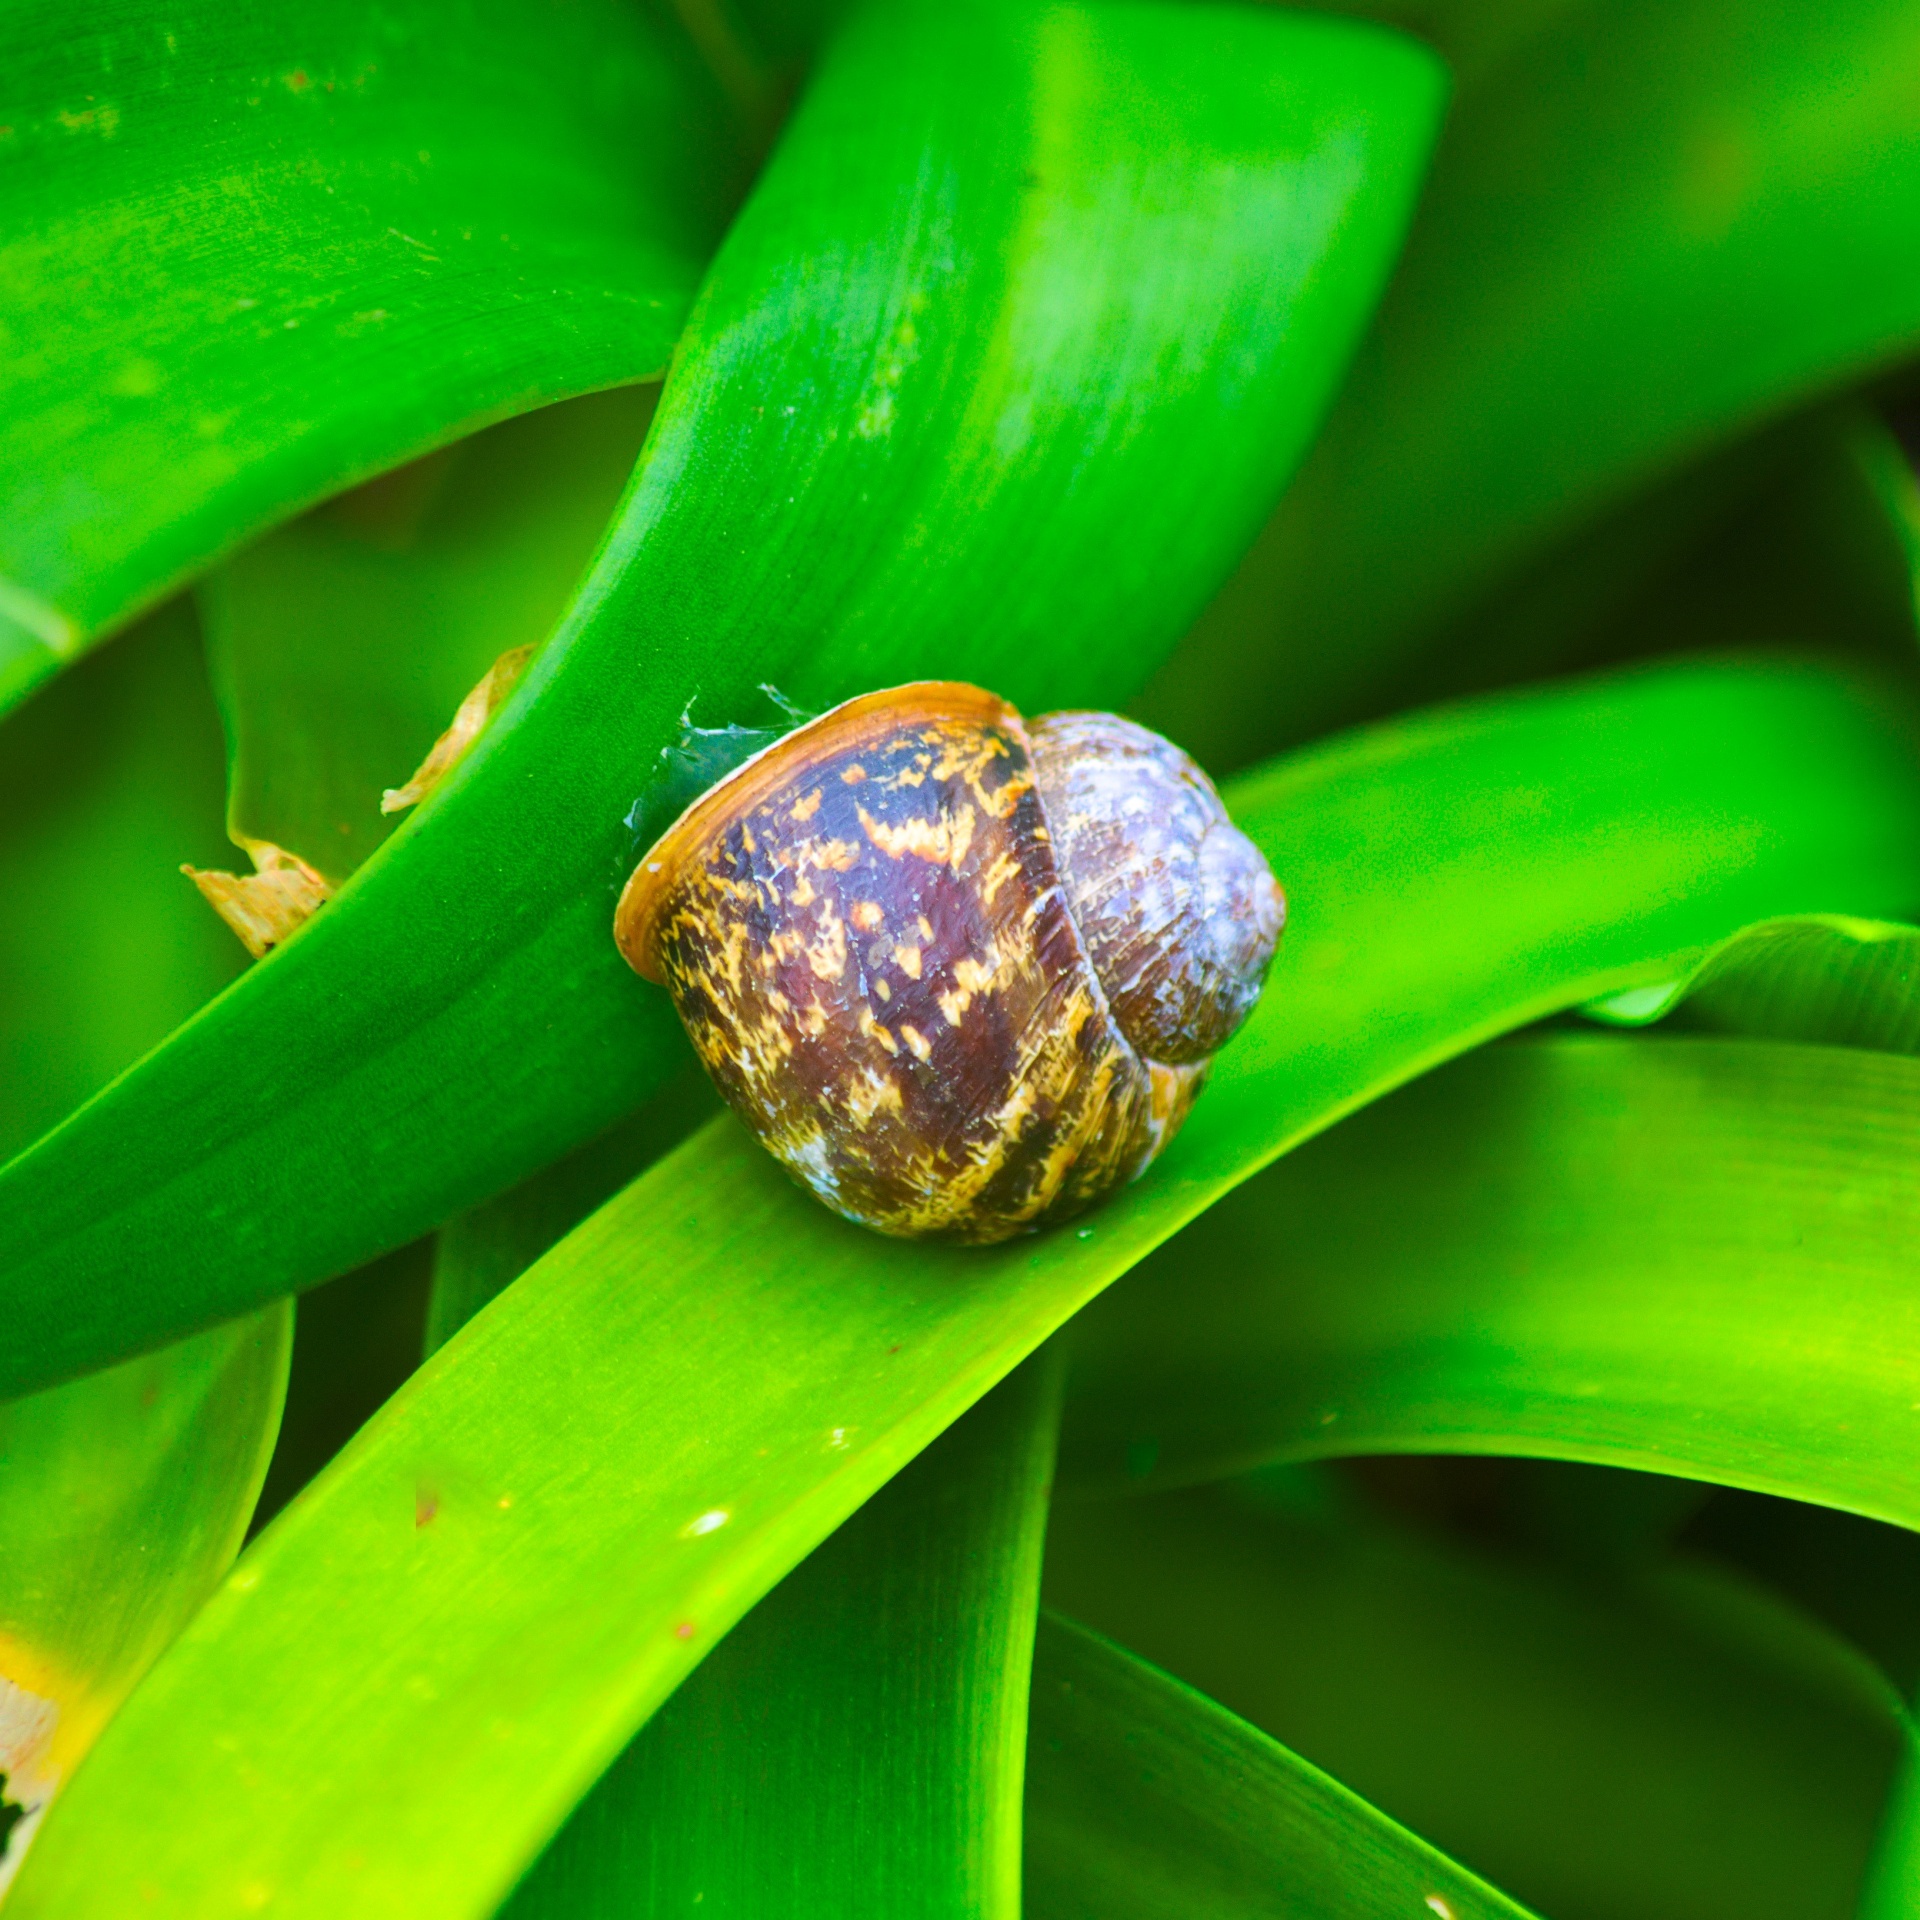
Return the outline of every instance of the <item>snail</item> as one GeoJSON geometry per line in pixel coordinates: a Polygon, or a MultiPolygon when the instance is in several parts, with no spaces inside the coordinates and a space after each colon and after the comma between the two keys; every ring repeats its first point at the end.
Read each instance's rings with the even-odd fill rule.
{"type": "Polygon", "coordinates": [[[618,901],[614,936],[632,968],[669,991],[697,1052],[729,1103],[788,1170],[838,1213],[887,1234],[991,1242],[1071,1216],[1143,1171],[1177,1131],[1221,1046],[1257,1000],[1284,920],[1284,902],[1262,855],[1232,823],[1206,775],[1172,743],[1114,714],[1066,712],[1027,721],[999,697],[963,683],[920,682],[851,699],[754,754],[695,800],[641,858],[618,901]]]}

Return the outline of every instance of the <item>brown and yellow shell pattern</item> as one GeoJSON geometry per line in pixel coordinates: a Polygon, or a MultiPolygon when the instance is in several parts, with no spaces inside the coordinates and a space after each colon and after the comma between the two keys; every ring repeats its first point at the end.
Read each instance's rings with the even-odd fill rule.
{"type": "Polygon", "coordinates": [[[1149,1066],[1121,1034],[1067,908],[1019,714],[977,687],[931,682],[846,703],[747,763],[694,804],[647,855],[622,896],[615,933],[637,970],[668,985],[699,1055],[729,1102],[787,1168],[838,1212],[890,1234],[994,1241],[1078,1209],[1135,1173],[1183,1116],[1199,1072],[1149,1066]]]}

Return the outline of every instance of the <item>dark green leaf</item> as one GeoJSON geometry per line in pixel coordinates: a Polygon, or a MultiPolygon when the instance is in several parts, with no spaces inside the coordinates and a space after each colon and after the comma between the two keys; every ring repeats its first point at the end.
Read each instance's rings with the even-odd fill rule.
{"type": "Polygon", "coordinates": [[[421,1241],[306,1293],[297,1301],[287,1395],[280,1430],[253,1519],[254,1533],[272,1519],[318,1472],[413,1371],[420,1359],[432,1274],[433,1243],[421,1241]]]}
{"type": "Polygon", "coordinates": [[[1865,1659],[1762,1590],[1711,1566],[1679,1562],[1601,1576],[1507,1553],[1466,1551],[1326,1501],[1296,1468],[1263,1499],[1221,1488],[1116,1501],[1057,1503],[1047,1545],[1047,1597],[1239,1713],[1462,1862],[1558,1920],[1846,1920],[1861,1879],[1883,1793],[1904,1738],[1896,1700],[1865,1659]]]}
{"type": "Polygon", "coordinates": [[[92,661],[7,725],[0,760],[0,1153],[11,1154],[61,1120],[158,1042],[240,971],[241,951],[177,871],[182,860],[218,862],[223,844],[220,732],[190,608],[177,603],[155,615],[109,654],[92,661]]]}
{"type": "Polygon", "coordinates": [[[1412,1920],[1426,1913],[1444,1920],[1516,1920],[1523,1910],[1248,1723],[1075,1623],[1049,1612],[1041,1617],[1035,1655],[1027,1801],[1026,1913],[1037,1920],[1412,1920]]]}
{"type": "Polygon", "coordinates": [[[1910,353],[1920,335],[1920,259],[1908,243],[1920,172],[1920,141],[1900,80],[1920,59],[1920,17],[1901,0],[1622,0],[1572,9],[1460,107],[1389,300],[1312,458],[1235,582],[1155,686],[1145,711],[1215,764],[1231,766],[1352,712],[1513,569],[1618,500],[1769,416],[1910,353]]]}

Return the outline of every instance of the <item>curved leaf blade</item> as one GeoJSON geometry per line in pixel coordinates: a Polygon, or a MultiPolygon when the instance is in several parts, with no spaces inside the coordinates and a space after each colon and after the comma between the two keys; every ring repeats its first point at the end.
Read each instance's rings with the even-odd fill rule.
{"type": "Polygon", "coordinates": [[[600,1210],[446,1345],[255,1547],[115,1726],[46,1835],[16,1897],[27,1916],[104,1888],[155,1888],[153,1912],[194,1912],[263,1885],[287,1912],[480,1912],[726,1628],[884,1482],[1104,1286],[1257,1168],[1349,1109],[1494,1031],[1653,977],[1752,918],[1846,895],[1874,907],[1920,889],[1920,777],[1905,730],[1859,689],[1816,669],[1684,667],[1421,717],[1301,756],[1235,789],[1237,812],[1292,888],[1298,916],[1267,995],[1173,1149],[1151,1176],[1083,1225],[994,1251],[903,1245],[852,1229],[797,1192],[731,1120],[707,1129],[600,1210]],[[144,1783],[190,1766],[207,1790],[193,1829],[163,1820],[144,1783]],[[403,1771],[432,1785],[420,1798],[389,1791],[403,1771]],[[688,1522],[718,1509],[727,1526],[688,1538],[688,1522]],[[315,1753],[353,1757],[316,1774],[315,1753]]]}
{"type": "Polygon", "coordinates": [[[1041,1552],[1058,1419],[1058,1367],[1043,1354],[979,1403],[760,1603],[629,1747],[577,1809],[503,1909],[504,1920],[584,1920],[701,1905],[723,1912],[777,1911],[793,1920],[871,1912],[922,1920],[1019,1920],[1023,1774],[1041,1552]]]}
{"type": "Polygon", "coordinates": [[[0,492],[0,708],[243,538],[321,496],[495,419],[559,398],[660,372],[742,176],[718,96],[662,16],[603,0],[553,11],[480,0],[436,0],[399,14],[364,0],[146,3],[85,22],[44,3],[10,8],[0,34],[8,236],[0,252],[8,351],[0,357],[0,419],[16,454],[0,492]]]}
{"type": "Polygon", "coordinates": [[[1581,1011],[1601,1024],[1634,1027],[1677,1015],[1681,1024],[1716,1032],[1911,1054],[1920,1052],[1920,998],[1914,984],[1920,960],[1920,929],[1899,923],[1842,916],[1805,916],[1763,923],[1741,931],[1671,979],[1593,1002],[1581,1011]]]}
{"type": "Polygon", "coordinates": [[[1253,1182],[1101,1302],[1078,1329],[1068,1460],[1103,1481],[1192,1481],[1267,1460],[1394,1452],[1538,1454],[1713,1480],[1920,1527],[1920,1474],[1913,1465],[1920,1324],[1912,1302],[1911,1249],[1920,1227],[1912,1170],[1920,1151],[1920,1062],[1860,1050],[1700,1038],[1628,1040],[1564,1036],[1491,1048],[1399,1093],[1253,1182]]]}
{"type": "Polygon", "coordinates": [[[1641,3],[1569,10],[1487,86],[1462,100],[1389,299],[1314,453],[1237,579],[1154,689],[1145,711],[1215,764],[1230,766],[1352,714],[1391,672],[1434,645],[1500,578],[1623,497],[1768,417],[1910,354],[1920,333],[1920,278],[1906,238],[1920,181],[1920,147],[1897,80],[1920,56],[1920,24],[1901,0],[1641,3]],[[1206,705],[1220,686],[1238,690],[1231,706],[1206,705]]]}
{"type": "Polygon", "coordinates": [[[1473,1551],[1388,1521],[1296,1468],[1252,1485],[1056,1505],[1048,1542],[1045,1595],[1321,1765],[1384,1812],[1546,1914],[1633,1916],[1633,1920],[1721,1920],[1730,1910],[1765,1920],[1846,1920],[1861,1882],[1883,1794],[1905,1737],[1897,1700],[1861,1654],[1758,1586],[1707,1565],[1679,1563],[1601,1574],[1505,1551],[1473,1551]]]}
{"type": "Polygon", "coordinates": [[[1204,1914],[1211,1920],[1406,1920],[1425,1912],[1457,1920],[1517,1920],[1524,1910],[1245,1721],[1084,1627],[1049,1611],[1041,1616],[1035,1655],[1029,1762],[1026,1910],[1036,1920],[1167,1920],[1204,1914]]]}
{"type": "Polygon", "coordinates": [[[807,704],[964,665],[1030,708],[1123,695],[1204,597],[1306,440],[1396,246],[1438,103],[1434,64],[1410,42],[1347,23],[1228,7],[1071,6],[981,14],[884,5],[846,30],[723,249],[680,350],[640,472],[590,581],[513,700],[448,783],[308,927],[75,1120],[0,1173],[0,1306],[18,1333],[0,1360],[0,1384],[22,1386],[98,1363],[365,1261],[556,1158],[633,1107],[686,1057],[676,1021],[626,970],[609,937],[613,902],[636,849],[628,819],[695,692],[710,724],[763,711],[763,679],[807,704]]]}

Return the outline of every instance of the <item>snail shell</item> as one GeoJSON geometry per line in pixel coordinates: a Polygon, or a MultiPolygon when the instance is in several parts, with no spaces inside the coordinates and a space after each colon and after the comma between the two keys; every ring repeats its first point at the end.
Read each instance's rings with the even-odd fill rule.
{"type": "Polygon", "coordinates": [[[632,967],[669,990],[695,1047],[728,1102],[787,1168],[839,1213],[889,1234],[990,1242],[1072,1214],[1142,1171],[1178,1129],[1216,1051],[1257,1000],[1284,918],[1284,903],[1261,854],[1231,823],[1204,773],[1168,742],[1114,715],[1067,713],[1029,723],[998,697],[962,683],[922,682],[849,700],[753,757],[696,800],[643,857],[619,900],[614,934],[632,967]]]}

